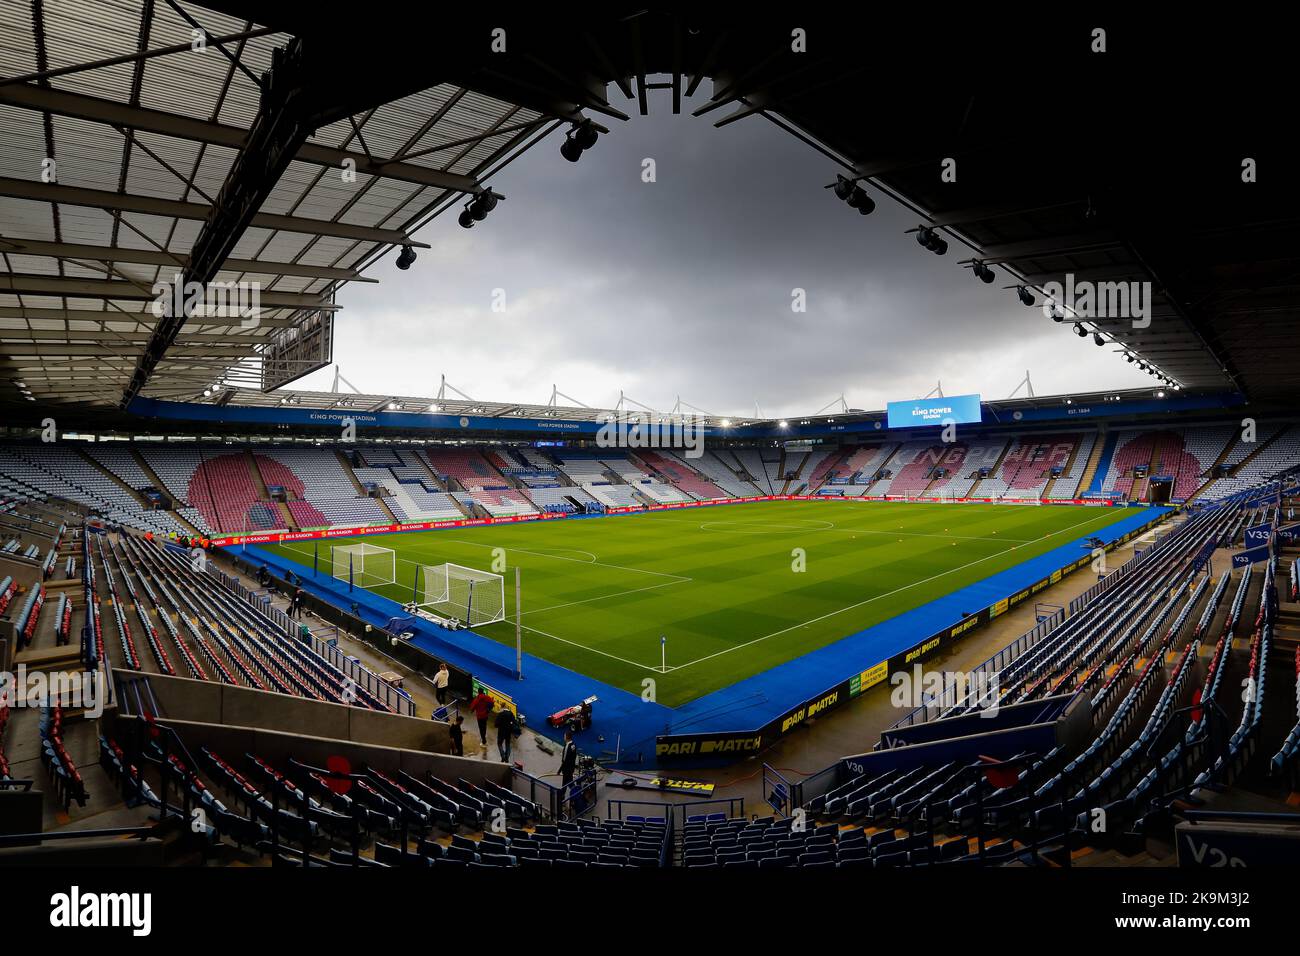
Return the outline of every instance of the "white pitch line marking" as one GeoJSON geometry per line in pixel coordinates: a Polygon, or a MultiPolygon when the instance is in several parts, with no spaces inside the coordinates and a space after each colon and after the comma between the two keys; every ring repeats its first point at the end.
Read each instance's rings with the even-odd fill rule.
{"type": "Polygon", "coordinates": [[[693,581],[693,579],[687,578],[681,581],[669,581],[654,585],[606,594],[582,600],[575,601],[524,611],[521,617],[553,610],[625,596],[636,593],[668,587],[693,581]]]}
{"type": "MultiPolygon", "coordinates": [[[[946,570],[928,578],[912,582],[894,590],[832,611],[818,617],[801,622],[741,644],[705,656],[676,667],[680,669],[759,643],[770,638],[802,628],[856,608],[864,606],[885,597],[893,595],[961,570],[1006,554],[1013,547],[999,551],[966,564],[946,570]]],[[[1099,519],[1094,518],[1084,522],[1078,522],[1060,530],[1067,531],[1099,519]]],[[[1062,532],[1052,532],[1033,541],[1039,542],[1062,532]]]]}
{"type": "Polygon", "coordinates": [[[589,564],[600,567],[670,578],[681,581],[693,580],[685,576],[617,565],[596,561],[583,561],[572,558],[514,547],[505,547],[461,539],[455,539],[447,538],[448,541],[486,548],[493,549],[500,547],[507,552],[516,552],[556,560],[570,561],[576,563],[589,564]]]}
{"type": "Polygon", "coordinates": [[[607,657],[635,667],[656,673],[663,673],[660,665],[646,665],[617,656],[577,642],[572,641],[527,625],[519,624],[523,629],[581,649],[607,657]]]}
{"type": "MultiPolygon", "coordinates": [[[[892,591],[832,611],[828,613],[680,665],[670,666],[667,671],[675,671],[752,645],[782,634],[799,629],[903,591],[1000,556],[1021,545],[1038,543],[1055,536],[1092,523],[1108,516],[1104,513],[1096,517],[1075,523],[1035,539],[985,538],[970,538],[970,540],[987,540],[1013,543],[1013,548],[1004,549],[964,565],[946,570],[928,578],[910,583],[892,591]]],[[[506,548],[507,552],[513,550],[555,560],[564,560],[621,570],[673,578],[676,580],[652,587],[664,587],[674,583],[693,582],[693,578],[597,562],[588,562],[556,555],[516,548],[506,548]]],[[[658,673],[667,673],[658,665],[644,665],[520,623],[521,628],[557,641],[613,659],[632,666],[658,673]]],[[[460,539],[446,539],[460,543],[483,547],[492,548],[496,546],[460,539]]],[[[913,536],[937,537],[951,539],[958,536],[939,534],[909,533],[913,536]]],[[[905,532],[868,531],[857,530],[856,533],[895,534],[909,534],[905,532]]],[[[281,547],[301,553],[308,553],[292,545],[282,543],[281,547]]],[[[423,566],[406,558],[397,558],[402,562],[418,566],[423,566]]],[[[695,523],[678,519],[660,519],[682,523],[695,523]]],[[[551,610],[567,605],[558,605],[536,611],[551,610]]],[[[418,553],[425,553],[423,548],[410,548],[418,553]]],[[[842,532],[856,530],[835,528],[842,532]]],[[[645,588],[624,593],[653,589],[645,588]]],[[[534,612],[526,611],[523,616],[534,612]]],[[[614,593],[608,597],[620,596],[614,593]]]]}

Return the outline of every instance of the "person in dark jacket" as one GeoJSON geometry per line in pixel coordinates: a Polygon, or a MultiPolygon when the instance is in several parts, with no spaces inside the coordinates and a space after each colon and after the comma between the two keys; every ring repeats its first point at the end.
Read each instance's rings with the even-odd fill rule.
{"type": "Polygon", "coordinates": [[[464,756],[463,743],[463,725],[464,719],[461,715],[457,714],[450,725],[450,735],[451,755],[460,756],[464,756]]]}
{"type": "Polygon", "coordinates": [[[565,742],[561,760],[560,769],[562,780],[562,786],[566,787],[572,782],[576,768],[578,755],[578,749],[571,730],[565,730],[565,742]]]}
{"type": "Polygon", "coordinates": [[[495,718],[494,723],[497,735],[497,746],[502,761],[509,763],[514,739],[518,731],[518,723],[514,713],[503,706],[498,712],[495,718]]]}

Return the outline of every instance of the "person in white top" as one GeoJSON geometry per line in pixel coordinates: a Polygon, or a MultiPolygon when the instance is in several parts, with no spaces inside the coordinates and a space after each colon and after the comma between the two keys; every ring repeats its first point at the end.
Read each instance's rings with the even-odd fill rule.
{"type": "Polygon", "coordinates": [[[436,698],[439,705],[444,705],[446,701],[447,689],[450,675],[446,664],[442,662],[433,680],[436,698]]]}

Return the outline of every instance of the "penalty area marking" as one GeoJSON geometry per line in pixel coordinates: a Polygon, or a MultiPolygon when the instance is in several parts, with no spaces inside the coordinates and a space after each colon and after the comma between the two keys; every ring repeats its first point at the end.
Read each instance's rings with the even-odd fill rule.
{"type": "MultiPolygon", "coordinates": [[[[693,578],[665,573],[578,560],[557,555],[515,548],[509,549],[541,557],[587,564],[596,564],[597,566],[672,578],[668,581],[647,587],[614,592],[588,599],[524,611],[522,615],[513,615],[498,623],[510,623],[518,617],[525,617],[530,614],[620,597],[630,594],[667,587],[677,584],[694,582],[693,578]]],[[[645,670],[661,674],[677,669],[677,666],[669,666],[666,672],[661,665],[645,665],[533,627],[520,621],[519,626],[523,629],[567,645],[594,653],[645,670]]],[[[284,549],[306,555],[313,553],[291,543],[279,543],[284,549]]],[[[467,544],[472,544],[484,547],[494,547],[460,539],[447,539],[467,544]]],[[[396,559],[416,567],[424,565],[406,558],[396,559]]],[[[422,553],[422,548],[409,548],[413,552],[422,553]]]]}

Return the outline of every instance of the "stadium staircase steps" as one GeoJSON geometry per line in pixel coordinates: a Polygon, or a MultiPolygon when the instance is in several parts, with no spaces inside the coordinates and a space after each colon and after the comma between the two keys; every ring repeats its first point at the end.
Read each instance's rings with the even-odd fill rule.
{"type": "MultiPolygon", "coordinates": [[[[1127,853],[1115,848],[1103,848],[1081,847],[1073,850],[1071,854],[1071,867],[1167,867],[1175,864],[1173,859],[1167,855],[1167,848],[1162,852],[1153,852],[1154,848],[1150,847],[1133,853],[1127,853]]],[[[1057,867],[1061,864],[1053,862],[1057,867]]]]}
{"type": "Polygon", "coordinates": [[[1220,453],[1210,467],[1202,475],[1205,481],[1189,496],[1188,501],[1195,500],[1208,490],[1218,479],[1216,472],[1219,467],[1225,463],[1238,442],[1238,435],[1234,433],[1229,437],[1220,453]]]}
{"type": "Polygon", "coordinates": [[[1276,618],[1272,642],[1272,663],[1291,667],[1289,679],[1284,673],[1280,682],[1284,687],[1288,681],[1294,682],[1294,668],[1297,650],[1300,646],[1300,605],[1281,603],[1276,618]]]}
{"type": "MultiPolygon", "coordinates": [[[[51,621],[48,636],[43,636],[45,631],[43,626],[31,646],[15,652],[13,660],[14,665],[25,664],[29,671],[59,670],[72,672],[75,680],[82,672],[79,667],[81,658],[79,641],[73,641],[66,645],[58,645],[55,641],[51,621]]],[[[74,613],[74,626],[77,618],[74,613]]]]}
{"type": "Polygon", "coordinates": [[[733,453],[731,453],[730,461],[724,456],[724,452],[715,451],[714,454],[717,459],[732,472],[738,482],[750,485],[754,490],[755,495],[765,494],[755,482],[744,476],[748,474],[733,453]]]}
{"type": "MultiPolygon", "coordinates": [[[[466,518],[491,517],[490,513],[476,503],[466,503],[452,496],[450,499],[466,518]]],[[[445,483],[448,494],[452,495],[457,492],[468,493],[469,489],[458,479],[452,476],[448,476],[445,483]]]]}
{"type": "MultiPolygon", "coordinates": [[[[1090,456],[1079,482],[1078,487],[1080,494],[1090,488],[1100,464],[1106,443],[1106,435],[1103,427],[1094,441],[1090,456]]],[[[1070,474],[1078,451],[1077,445],[1069,459],[1064,474],[1070,474]]]]}
{"type": "Polygon", "coordinates": [[[425,455],[417,452],[412,456],[433,485],[441,491],[447,491],[447,484],[436,475],[425,455]]]}
{"type": "MultiPolygon", "coordinates": [[[[1014,442],[1008,439],[1004,444],[994,464],[989,471],[989,476],[994,477],[999,474],[1004,460],[1014,442]]],[[[978,492],[979,487],[985,479],[979,478],[971,485],[966,494],[966,498],[975,498],[979,497],[978,492]]]]}
{"type": "Polygon", "coordinates": [[[824,468],[809,471],[807,478],[808,486],[807,493],[812,494],[828,483],[831,478],[837,475],[839,468],[846,465],[856,451],[855,447],[846,447],[841,449],[831,457],[831,461],[825,463],[824,468]],[[820,470],[822,475],[821,481],[816,485],[812,484],[818,470],[820,470]]]}
{"type": "Polygon", "coordinates": [[[366,490],[357,477],[348,458],[342,451],[335,449],[335,453],[345,473],[351,481],[355,490],[359,496],[366,496],[366,490]]]}
{"type": "Polygon", "coordinates": [[[271,497],[268,488],[255,457],[251,449],[244,449],[244,457],[248,470],[261,501],[269,501],[271,497]]]}
{"type": "Polygon", "coordinates": [[[633,452],[627,452],[627,459],[640,470],[660,482],[671,487],[676,487],[676,483],[670,478],[640,456],[633,452]]]}
{"type": "Polygon", "coordinates": [[[200,532],[181,512],[175,511],[168,511],[175,523],[186,529],[190,535],[203,536],[203,532],[200,532]]]}
{"type": "MultiPolygon", "coordinates": [[[[126,492],[144,508],[148,509],[149,505],[143,495],[81,448],[74,449],[79,456],[101,473],[105,475],[126,492]]],[[[166,487],[160,484],[155,486],[161,491],[166,487]]]]}
{"type": "MultiPolygon", "coordinates": [[[[368,497],[366,490],[357,477],[348,458],[342,451],[335,449],[335,453],[345,473],[350,480],[359,497],[368,497]]],[[[398,520],[382,497],[371,498],[381,508],[391,524],[399,524],[398,520]]]]}
{"type": "MultiPolygon", "coordinates": [[[[888,455],[876,468],[877,473],[890,467],[898,453],[904,446],[904,442],[898,442],[888,455]]],[[[868,490],[877,482],[873,476],[868,483],[868,490]]]]}
{"type": "MultiPolygon", "coordinates": [[[[1210,476],[1206,478],[1198,488],[1189,496],[1188,501],[1193,501],[1197,499],[1209,489],[1219,479],[1214,476],[1212,468],[1210,476]]],[[[1218,463],[1213,467],[1218,467],[1218,463]]]]}
{"type": "Polygon", "coordinates": [[[1163,454],[1159,441],[1153,441],[1150,456],[1147,462],[1147,474],[1145,478],[1135,478],[1128,497],[1129,501],[1147,501],[1149,496],[1151,476],[1163,473],[1164,463],[1162,458],[1158,457],[1163,454]]]}
{"type": "MultiPolygon", "coordinates": [[[[81,449],[77,449],[78,454],[105,474],[139,501],[145,510],[150,510],[150,504],[142,494],[81,449]]],[[[170,491],[144,459],[138,451],[131,449],[131,453],[154,487],[171,498],[170,491]]],[[[168,514],[192,535],[200,535],[199,529],[174,510],[169,510],[168,514]]]]}
{"type": "Polygon", "coordinates": [[[260,502],[270,505],[283,522],[283,527],[293,531],[299,530],[299,526],[285,503],[274,501],[271,496],[253,450],[245,448],[244,455],[248,470],[258,494],[260,502]]]}
{"type": "MultiPolygon", "coordinates": [[[[171,491],[161,479],[141,453],[132,447],[131,453],[137,464],[155,488],[173,498],[171,491]]],[[[173,509],[169,514],[179,523],[193,534],[198,535],[199,531],[194,525],[173,509]]]]}
{"type": "Polygon", "coordinates": [[[917,497],[926,497],[931,495],[936,485],[949,481],[952,476],[937,476],[928,481],[925,486],[917,495],[917,497]]]}
{"type": "Polygon", "coordinates": [[[1234,467],[1231,472],[1231,476],[1235,476],[1248,464],[1268,448],[1288,431],[1288,425],[1281,425],[1265,442],[1259,444],[1234,467]]]}
{"type": "Polygon", "coordinates": [[[371,499],[376,502],[384,512],[386,516],[392,524],[399,524],[398,520],[382,496],[371,499]]]}
{"type": "Polygon", "coordinates": [[[298,531],[300,527],[289,508],[287,503],[281,502],[275,502],[275,506],[278,513],[284,521],[284,526],[292,531],[298,531]]]}
{"type": "Polygon", "coordinates": [[[41,762],[41,742],[39,734],[40,707],[12,707],[6,734],[6,749],[13,778],[34,780],[34,790],[44,793],[43,830],[48,831],[66,828],[87,829],[147,823],[147,808],[128,811],[124,806],[118,791],[99,764],[98,721],[86,717],[80,708],[64,708],[63,744],[82,777],[87,796],[85,807],[74,802],[67,810],[59,803],[49,774],[41,762]]]}

